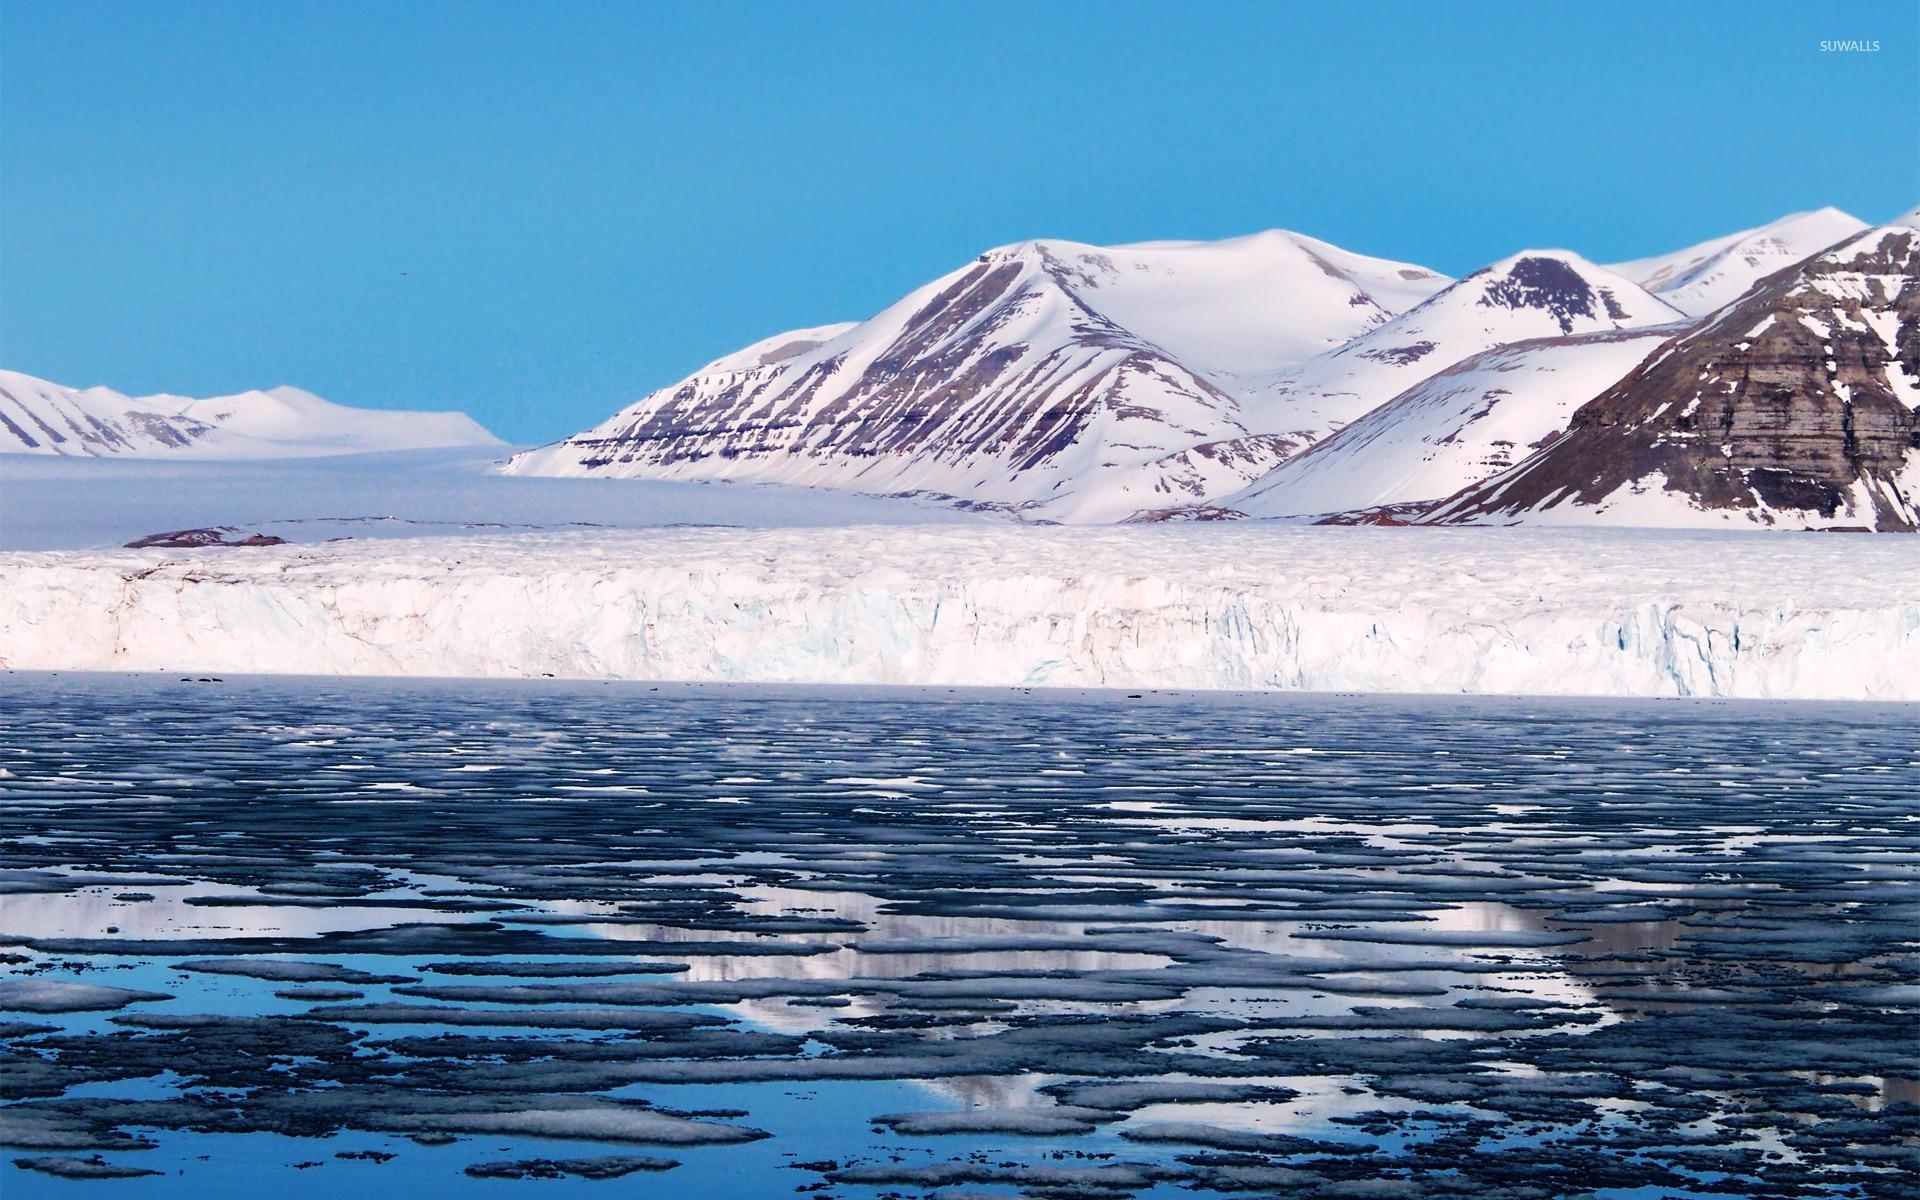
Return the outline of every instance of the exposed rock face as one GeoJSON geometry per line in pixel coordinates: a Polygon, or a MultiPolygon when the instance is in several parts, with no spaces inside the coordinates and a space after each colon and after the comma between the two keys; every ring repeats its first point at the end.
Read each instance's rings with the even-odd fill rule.
{"type": "Polygon", "coordinates": [[[1638,368],[1575,413],[1567,434],[1509,471],[1458,493],[1427,518],[1443,522],[1600,517],[1622,523],[1677,524],[1720,523],[1911,530],[1920,524],[1920,235],[1920,230],[1897,225],[1872,230],[1796,268],[1779,272],[1698,329],[1673,338],[1638,368]]]}
{"type": "Polygon", "coordinates": [[[232,527],[209,527],[158,533],[141,537],[125,544],[129,549],[158,548],[254,547],[286,544],[286,539],[277,536],[256,532],[244,533],[232,527]]]}
{"type": "Polygon", "coordinates": [[[1561,334],[1571,334],[1579,317],[1591,321],[1603,317],[1617,322],[1630,319],[1614,291],[1591,283],[1573,263],[1558,257],[1535,255],[1518,258],[1502,274],[1490,269],[1477,273],[1492,276],[1478,301],[1481,306],[1513,310],[1540,309],[1558,323],[1561,334]]]}
{"type": "MultiPolygon", "coordinates": [[[[1011,259],[977,263],[928,300],[846,385],[822,394],[850,365],[850,353],[837,353],[794,372],[781,368],[791,351],[745,371],[728,371],[684,383],[671,394],[571,442],[591,452],[582,461],[588,468],[644,459],[662,465],[719,457],[731,460],[774,456],[827,440],[836,453],[871,459],[914,451],[986,450],[1015,470],[1031,469],[1084,434],[1097,415],[1110,412],[1119,421],[1145,409],[1145,391],[1170,392],[1203,408],[1231,409],[1231,401],[1152,346],[1090,310],[1076,306],[1059,313],[1071,328],[1063,346],[1036,346],[1022,335],[1021,320],[1051,299],[1023,288],[1026,263],[1011,259]]],[[[1041,250],[1041,264],[1050,272],[1055,266],[1041,250]]]]}
{"type": "Polygon", "coordinates": [[[1300,362],[1387,321],[1447,281],[1416,267],[1361,258],[1294,235],[1275,233],[1229,243],[1159,243],[1110,249],[1037,241],[999,249],[903,299],[868,322],[781,335],[722,359],[578,436],[516,457],[507,469],[516,473],[758,481],[841,488],[879,494],[926,493],[1061,520],[1119,520],[1200,502],[1241,488],[1326,429],[1301,430],[1284,412],[1251,417],[1245,399],[1300,362]]]}

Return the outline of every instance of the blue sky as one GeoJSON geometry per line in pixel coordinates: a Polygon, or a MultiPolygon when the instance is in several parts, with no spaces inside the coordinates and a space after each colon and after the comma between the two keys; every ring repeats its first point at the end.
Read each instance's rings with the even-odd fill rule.
{"type": "Polygon", "coordinates": [[[786,328],[861,317],[990,246],[1040,235],[1097,242],[1229,236],[1279,226],[1457,274],[1526,246],[1567,246],[1601,261],[1646,255],[1827,203],[1879,222],[1920,200],[1920,4],[1513,5],[524,3],[108,4],[7,0],[0,4],[0,364],[69,384],[202,394],[289,382],[352,405],[464,409],[513,441],[568,434],[727,350],[786,328]],[[1879,40],[1879,53],[1821,53],[1820,40],[1879,40]]]}

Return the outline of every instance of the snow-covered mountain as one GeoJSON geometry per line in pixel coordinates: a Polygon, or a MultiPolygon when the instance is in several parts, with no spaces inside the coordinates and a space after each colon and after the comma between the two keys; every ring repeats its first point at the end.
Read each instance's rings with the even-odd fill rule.
{"type": "Polygon", "coordinates": [[[0,453],[96,456],[227,458],[287,458],[459,446],[499,445],[500,441],[464,414],[372,410],[337,405],[289,386],[200,400],[168,395],[130,397],[103,387],[67,388],[17,372],[0,370],[0,453]]]}
{"type": "MultiPolygon", "coordinates": [[[[1859,226],[1853,218],[1827,208],[1611,271],[1564,250],[1524,251],[1453,283],[1425,268],[1353,254],[1324,242],[1279,230],[1221,242],[1153,242],[1107,248],[1049,239],[1001,247],[920,288],[866,321],[789,331],[727,355],[585,432],[511,459],[507,475],[771,483],[877,496],[914,495],[1043,520],[1089,523],[1187,516],[1315,516],[1428,504],[1512,466],[1567,426],[1570,412],[1619,379],[1664,335],[1683,329],[1700,310],[1859,226]]],[[[203,400],[64,387],[0,371],[0,453],[259,459],[499,443],[465,416],[347,409],[290,388],[203,400]]]]}
{"type": "Polygon", "coordinates": [[[775,482],[871,493],[928,495],[1054,521],[1096,522],[1237,511],[1260,516],[1312,515],[1432,501],[1513,465],[1658,343],[1633,331],[1676,332],[1754,285],[1862,228],[1856,219],[1827,208],[1614,269],[1563,250],[1524,251],[1451,284],[1426,269],[1354,255],[1322,242],[1279,231],[1218,243],[1168,242],[1106,248],[1046,240],[1001,248],[911,294],[869,321],[783,333],[720,359],[586,432],[513,458],[506,470],[519,474],[775,482]]]}
{"type": "Polygon", "coordinates": [[[1241,495],[1223,500],[1224,507],[1257,517],[1348,515],[1351,520],[1376,510],[1434,502],[1506,469],[1563,431],[1572,412],[1630,371],[1670,335],[1664,326],[1653,331],[1631,329],[1525,341],[1484,350],[1424,379],[1301,454],[1289,459],[1241,495]]]}
{"type": "Polygon", "coordinates": [[[1409,388],[1485,350],[1522,341],[1668,325],[1687,320],[1684,315],[1626,279],[1565,250],[1529,250],[1472,273],[1403,314],[1292,371],[1275,387],[1275,399],[1250,402],[1272,433],[1276,422],[1312,444],[1374,410],[1409,388]]]}
{"type": "Polygon", "coordinates": [[[1428,516],[1437,522],[1607,522],[1644,525],[1725,525],[1910,530],[1920,526],[1920,227],[1890,224],[1867,232],[1763,283],[1699,327],[1674,337],[1633,372],[1574,414],[1568,433],[1505,473],[1463,491],[1428,516]]]}
{"type": "Polygon", "coordinates": [[[1671,253],[1614,265],[1609,269],[1634,280],[1688,315],[1703,316],[1733,302],[1764,277],[1791,266],[1869,228],[1866,223],[1833,207],[1793,214],[1760,227],[1718,238],[1671,253]]]}
{"type": "Polygon", "coordinates": [[[1358,256],[1303,236],[1276,231],[1218,243],[1164,242],[1107,248],[1047,240],[1002,247],[910,294],[867,322],[784,333],[727,356],[583,433],[512,459],[507,470],[525,474],[762,481],[892,494],[935,494],[1050,519],[1102,522],[1182,508],[1236,491],[1325,430],[1293,416],[1272,385],[1298,364],[1381,325],[1446,285],[1446,279],[1421,267],[1358,256]]]}

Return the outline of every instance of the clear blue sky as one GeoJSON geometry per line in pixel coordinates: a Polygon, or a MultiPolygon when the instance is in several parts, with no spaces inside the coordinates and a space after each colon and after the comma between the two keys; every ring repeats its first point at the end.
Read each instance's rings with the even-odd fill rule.
{"type": "Polygon", "coordinates": [[[1920,200],[1920,3],[1290,5],[1286,4],[560,3],[89,3],[7,0],[0,4],[0,364],[71,384],[201,394],[288,382],[352,405],[464,409],[514,441],[570,433],[727,350],[786,328],[861,317],[989,246],[1041,235],[1097,242],[1234,235],[1279,226],[1457,274],[1525,246],[1567,246],[1602,261],[1653,253],[1827,203],[1880,222],[1920,200]],[[1821,53],[1820,39],[1879,39],[1879,54],[1821,53]]]}

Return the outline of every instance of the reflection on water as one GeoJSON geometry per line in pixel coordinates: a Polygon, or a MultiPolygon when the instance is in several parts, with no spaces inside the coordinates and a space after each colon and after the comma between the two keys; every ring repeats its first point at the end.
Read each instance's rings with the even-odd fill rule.
{"type": "MultiPolygon", "coordinates": [[[[1913,923],[1920,718],[1912,709],[1560,702],[842,694],[566,685],[176,684],[12,678],[1,703],[0,1003],[13,1078],[0,1135],[26,1153],[162,1162],[182,1180],[219,1178],[183,1148],[218,1129],[227,1155],[273,1155],[288,1136],[379,1137],[389,1184],[432,1193],[449,1159],[402,1136],[465,1137],[527,1113],[464,1153],[602,1154],[668,1142],[684,1165],[630,1185],[748,1196],[792,1188],[791,1159],[844,1196],[972,1186],[1110,1195],[1285,1189],[1311,1195],[1397,1182],[1419,1194],[1497,1196],[1518,1177],[1545,1191],[1676,1192],[1765,1176],[1772,1194],[1879,1194],[1920,1146],[1913,923]],[[126,1129],[157,1130],[158,1150],[131,1149],[126,1129]]],[[[16,1171],[8,1186],[58,1191],[54,1177],[16,1171]]]]}
{"type": "Polygon", "coordinates": [[[335,905],[293,906],[262,895],[257,888],[206,883],[161,883],[148,880],[102,887],[81,887],[69,892],[5,895],[0,901],[5,933],[31,938],[77,938],[176,939],[254,937],[312,937],[335,931],[389,928],[402,923],[451,922],[469,918],[427,907],[389,907],[370,899],[351,906],[335,905]]]}

